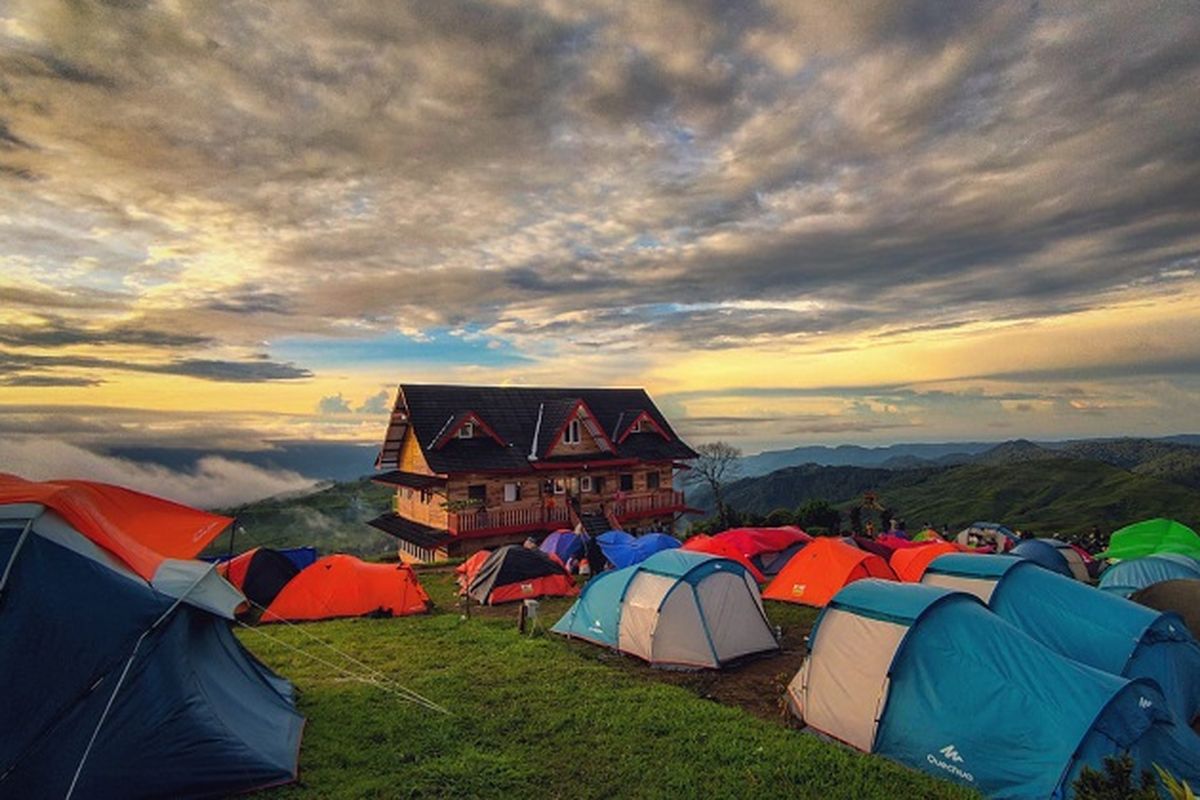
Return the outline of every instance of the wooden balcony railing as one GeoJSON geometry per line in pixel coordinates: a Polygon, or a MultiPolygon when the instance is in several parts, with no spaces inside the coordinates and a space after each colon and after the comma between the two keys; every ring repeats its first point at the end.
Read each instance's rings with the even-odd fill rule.
{"type": "Polygon", "coordinates": [[[612,505],[613,514],[619,519],[641,514],[645,514],[660,511],[666,512],[684,507],[684,492],[667,489],[657,491],[651,494],[628,497],[615,501],[612,505]]]}
{"type": "MultiPolygon", "coordinates": [[[[564,499],[560,498],[553,508],[539,506],[508,509],[501,508],[448,513],[447,530],[453,535],[469,534],[514,533],[544,529],[550,527],[572,527],[572,513],[564,499]]],[[[666,489],[643,495],[637,495],[607,502],[603,505],[610,518],[623,519],[650,515],[656,512],[667,514],[685,507],[683,492],[666,489]]]]}

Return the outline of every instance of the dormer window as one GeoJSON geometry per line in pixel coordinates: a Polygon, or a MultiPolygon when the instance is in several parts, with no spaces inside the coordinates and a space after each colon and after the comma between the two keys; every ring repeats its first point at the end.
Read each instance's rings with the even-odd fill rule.
{"type": "Polygon", "coordinates": [[[469,439],[474,437],[474,422],[465,422],[459,429],[456,435],[458,439],[469,439]]]}
{"type": "Polygon", "coordinates": [[[570,420],[564,433],[562,439],[563,443],[571,445],[580,444],[581,440],[581,421],[577,418],[570,420]]]}

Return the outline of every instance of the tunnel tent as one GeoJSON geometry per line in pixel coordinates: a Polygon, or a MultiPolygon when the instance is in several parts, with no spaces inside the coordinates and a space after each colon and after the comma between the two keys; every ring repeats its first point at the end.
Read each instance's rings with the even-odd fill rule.
{"type": "Polygon", "coordinates": [[[937,540],[932,540],[919,547],[901,549],[893,553],[889,563],[899,580],[904,582],[919,583],[931,562],[940,556],[950,553],[957,553],[961,551],[960,546],[948,542],[937,540]]]}
{"type": "Polygon", "coordinates": [[[1156,583],[1139,590],[1130,597],[1131,601],[1159,611],[1177,613],[1195,637],[1200,638],[1200,579],[1174,579],[1156,583]]]}
{"type": "Polygon", "coordinates": [[[762,598],[821,607],[825,605],[842,587],[854,581],[872,577],[896,580],[896,576],[885,560],[878,556],[860,549],[836,537],[818,537],[795,555],[763,591],[762,598]]]}
{"type": "Polygon", "coordinates": [[[636,537],[624,531],[612,530],[598,536],[596,540],[605,558],[614,568],[619,569],[638,563],[660,551],[681,547],[681,542],[675,537],[660,533],[647,533],[636,537]]]}
{"type": "Polygon", "coordinates": [[[595,576],[585,587],[580,597],[551,630],[555,633],[607,646],[643,659],[653,665],[686,668],[718,668],[753,654],[775,651],[779,647],[763,609],[756,584],[750,572],[739,562],[706,554],[678,549],[663,550],[636,564],[595,576]]]}
{"type": "Polygon", "coordinates": [[[927,566],[921,580],[922,584],[973,594],[985,603],[989,602],[998,582],[1006,572],[1024,560],[1010,556],[999,556],[983,553],[952,553],[938,556],[927,566]]]}
{"type": "Polygon", "coordinates": [[[1176,553],[1158,553],[1153,555],[1121,561],[1108,567],[1100,574],[1099,585],[1101,589],[1125,597],[1156,583],[1169,580],[1190,579],[1200,579],[1200,562],[1193,558],[1176,553]]]}
{"type": "Polygon", "coordinates": [[[1084,559],[1070,544],[1052,539],[1039,538],[1022,540],[1015,545],[1010,552],[1011,555],[1031,560],[1045,568],[1073,579],[1085,582],[1089,580],[1088,566],[1084,559]]]}
{"type": "Polygon", "coordinates": [[[540,550],[516,545],[508,545],[491,552],[479,566],[467,587],[467,595],[481,604],[493,605],[546,596],[573,596],[579,592],[573,580],[562,565],[540,550]]]}
{"type": "Polygon", "coordinates": [[[358,616],[401,616],[424,613],[429,608],[429,598],[410,565],[368,563],[347,554],[333,554],[319,559],[288,582],[261,615],[260,622],[309,621],[358,616]]]}
{"type": "Polygon", "coordinates": [[[1108,548],[1095,556],[1099,559],[1133,559],[1161,553],[1178,553],[1200,560],[1200,537],[1189,527],[1179,522],[1163,518],[1155,518],[1128,525],[1111,534],[1108,548]]]}
{"type": "Polygon", "coordinates": [[[243,596],[217,575],[213,565],[191,560],[230,520],[110,485],[76,481],[36,483],[0,474],[0,572],[3,576],[0,622],[0,720],[21,720],[0,735],[0,797],[66,797],[74,780],[74,797],[202,797],[240,793],[295,780],[303,718],[295,711],[293,686],[257,661],[230,632],[230,621],[243,596]]]}
{"type": "Polygon", "coordinates": [[[1126,679],[1083,666],[1049,649],[990,612],[972,595],[924,585],[863,579],[842,589],[822,612],[811,633],[809,655],[786,689],[788,707],[813,729],[862,750],[980,791],[986,796],[1012,798],[1060,797],[1086,766],[1101,770],[1104,757],[1129,752],[1139,770],[1157,764],[1194,785],[1200,777],[1200,739],[1170,717],[1158,687],[1151,681],[1126,679]],[[1018,754],[1008,743],[1020,743],[1018,754]]]}
{"type": "Polygon", "coordinates": [[[248,601],[261,609],[268,607],[286,584],[300,572],[291,559],[279,552],[267,547],[256,547],[218,565],[217,571],[244,594],[248,601]]]}
{"type": "Polygon", "coordinates": [[[1172,710],[1186,723],[1200,715],[1200,646],[1179,616],[1152,610],[1045,569],[1026,559],[993,555],[944,555],[933,561],[922,582],[944,588],[966,590],[981,598],[995,614],[1061,655],[1091,667],[1129,678],[1151,678],[1160,686],[1172,710]],[[974,571],[977,584],[969,587],[938,579],[953,571],[955,578],[974,571]],[[990,582],[990,591],[981,591],[990,582]]]}

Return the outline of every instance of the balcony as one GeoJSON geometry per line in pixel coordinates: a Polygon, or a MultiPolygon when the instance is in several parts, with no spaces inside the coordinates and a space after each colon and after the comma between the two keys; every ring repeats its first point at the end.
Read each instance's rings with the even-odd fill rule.
{"type": "Polygon", "coordinates": [[[683,492],[667,489],[663,489],[649,494],[632,496],[613,501],[611,508],[613,515],[620,521],[669,514],[687,510],[683,492]]]}
{"type": "MultiPolygon", "coordinates": [[[[477,511],[453,512],[448,514],[447,529],[452,535],[482,536],[550,530],[557,528],[570,528],[574,524],[565,500],[560,497],[553,508],[541,506],[506,509],[502,508],[477,511]]],[[[666,489],[649,493],[609,500],[603,505],[618,521],[622,521],[677,513],[689,510],[685,504],[683,492],[666,489]]],[[[585,508],[584,511],[597,510],[585,508]]]]}

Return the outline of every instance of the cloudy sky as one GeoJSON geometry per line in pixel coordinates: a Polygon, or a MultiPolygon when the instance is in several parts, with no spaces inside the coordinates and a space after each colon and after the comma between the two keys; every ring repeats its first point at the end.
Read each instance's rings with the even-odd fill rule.
{"type": "Polygon", "coordinates": [[[645,385],[694,443],[724,437],[751,451],[794,444],[1176,433],[1200,429],[1200,4],[1186,0],[1151,3],[706,3],[428,0],[414,3],[0,0],[0,443],[52,439],[92,448],[122,444],[248,449],[283,440],[378,441],[394,384],[405,381],[645,385]]]}

